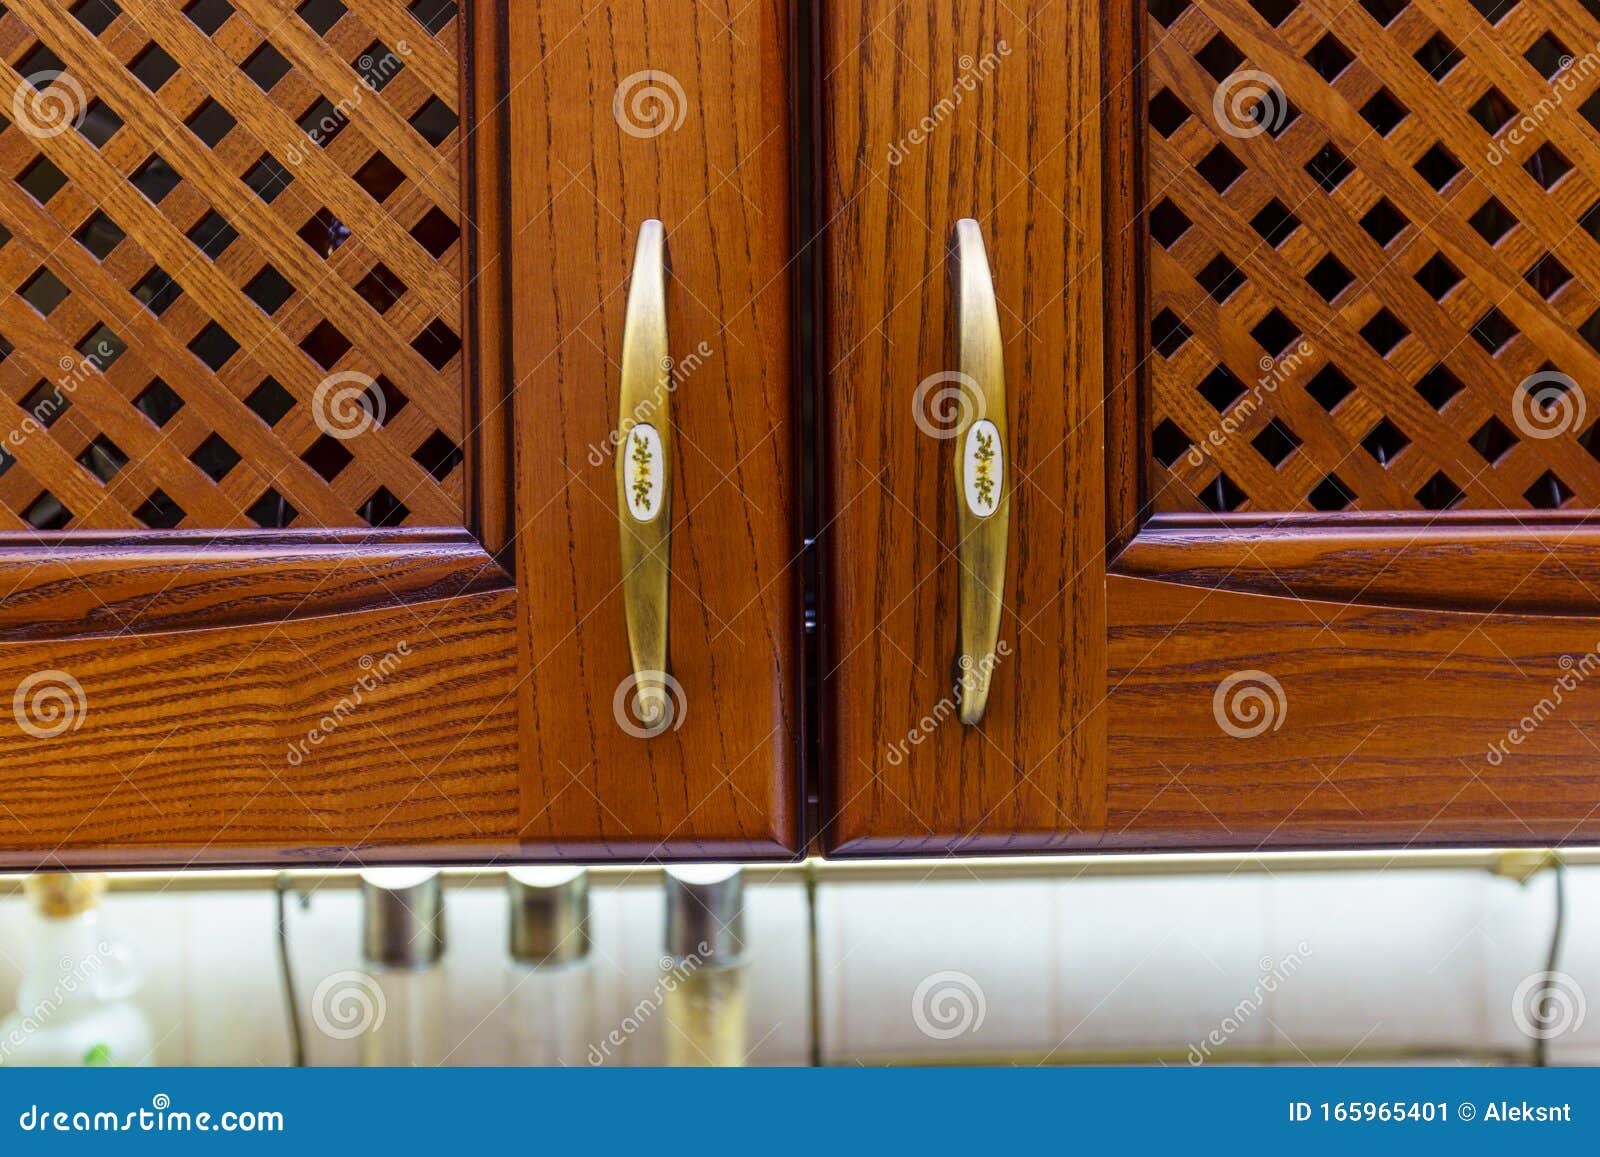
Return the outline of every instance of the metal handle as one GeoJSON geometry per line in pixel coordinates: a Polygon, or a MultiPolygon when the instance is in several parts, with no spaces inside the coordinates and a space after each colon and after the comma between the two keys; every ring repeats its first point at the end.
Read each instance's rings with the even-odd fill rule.
{"type": "Polygon", "coordinates": [[[616,473],[623,597],[634,678],[633,707],[646,729],[663,724],[670,719],[667,687],[672,467],[671,363],[668,351],[666,303],[666,246],[662,222],[651,219],[640,226],[630,285],[622,344],[616,473]]]}
{"type": "Polygon", "coordinates": [[[957,365],[962,400],[954,453],[959,567],[959,627],[957,665],[960,694],[959,718],[967,725],[980,723],[987,703],[996,657],[1008,551],[1010,495],[1003,348],[993,281],[978,221],[964,218],[957,223],[951,243],[951,275],[955,298],[957,365]]]}

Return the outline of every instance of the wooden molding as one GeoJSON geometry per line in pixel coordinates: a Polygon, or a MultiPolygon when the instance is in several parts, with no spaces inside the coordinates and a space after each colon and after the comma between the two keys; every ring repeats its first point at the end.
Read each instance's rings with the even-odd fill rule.
{"type": "Polygon", "coordinates": [[[1537,517],[1484,512],[1309,515],[1155,516],[1111,565],[1114,573],[1196,587],[1365,605],[1457,611],[1565,615],[1600,612],[1600,512],[1547,512],[1537,517]]]}
{"type": "Polygon", "coordinates": [[[180,531],[127,533],[0,534],[0,643],[163,633],[253,624],[272,624],[511,589],[511,580],[471,535],[461,529],[418,529],[307,531],[180,531]]]}

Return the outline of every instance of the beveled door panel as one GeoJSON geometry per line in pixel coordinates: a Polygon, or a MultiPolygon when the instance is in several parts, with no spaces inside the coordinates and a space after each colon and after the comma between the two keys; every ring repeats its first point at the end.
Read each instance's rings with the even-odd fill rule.
{"type": "Polygon", "coordinates": [[[798,847],[800,479],[790,358],[788,5],[637,0],[615,5],[556,0],[509,5],[509,141],[513,331],[509,336],[517,402],[518,569],[528,605],[522,833],[532,853],[547,856],[769,856],[790,854],[798,847]],[[628,535],[630,565],[668,558],[667,597],[626,609],[625,600],[660,585],[624,582],[618,535],[628,535]],[[666,671],[635,671],[629,627],[640,644],[662,607],[666,612],[666,671]],[[667,360],[655,365],[624,353],[625,329],[665,342],[667,360]],[[665,240],[666,270],[634,270],[660,247],[638,245],[655,220],[665,240]],[[649,445],[624,437],[626,422],[669,423],[649,445]],[[661,404],[624,415],[621,400],[637,387],[661,404]],[[630,314],[630,285],[635,303],[664,302],[666,317],[630,314]],[[646,543],[640,509],[671,522],[646,543]],[[665,693],[666,719],[641,717],[665,693]],[[651,479],[671,488],[658,506],[651,479]],[[623,384],[624,370],[657,381],[623,384]],[[667,470],[654,463],[655,450],[672,454],[667,470]],[[648,502],[624,512],[622,494],[648,502]]]}
{"type": "Polygon", "coordinates": [[[1350,5],[1312,0],[1118,0],[1132,35],[1113,39],[1108,67],[1126,80],[1113,114],[1127,140],[1126,179],[1108,204],[1108,258],[1131,291],[1112,300],[1108,403],[1112,424],[1105,849],[1593,842],[1599,834],[1595,736],[1600,716],[1600,588],[1595,581],[1597,311],[1600,307],[1600,184],[1594,183],[1600,24],[1589,6],[1557,0],[1364,0],[1350,5]]]}
{"type": "Polygon", "coordinates": [[[908,5],[874,1],[824,7],[822,56],[827,247],[823,396],[825,434],[823,532],[827,781],[823,803],[828,847],[837,854],[1080,848],[1098,841],[1103,811],[1103,507],[1100,20],[1092,4],[952,2],[908,5]],[[958,223],[968,218],[993,282],[1001,374],[961,355],[947,258],[958,223]],[[984,672],[958,661],[963,587],[1001,600],[994,665],[984,672]],[[959,527],[970,524],[973,540],[994,530],[992,519],[1004,519],[1003,582],[996,582],[964,547],[959,527]],[[990,439],[993,496],[972,489],[984,476],[955,449],[980,430],[990,439]],[[989,693],[976,723],[970,690],[986,676],[989,693]],[[976,412],[984,397],[1003,398],[1004,415],[976,412]]]}
{"type": "Polygon", "coordinates": [[[481,859],[517,850],[520,593],[495,556],[510,535],[504,383],[495,374],[497,231],[504,214],[495,185],[473,175],[474,164],[495,172],[494,142],[461,131],[495,105],[497,34],[490,5],[371,0],[157,0],[136,4],[18,0],[0,12],[0,285],[0,720],[0,861],[9,867],[481,859]]]}

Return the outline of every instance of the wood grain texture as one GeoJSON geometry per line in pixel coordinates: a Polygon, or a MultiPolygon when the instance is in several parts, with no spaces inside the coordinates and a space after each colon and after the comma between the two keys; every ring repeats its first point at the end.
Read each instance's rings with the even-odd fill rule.
{"type": "Polygon", "coordinates": [[[14,73],[34,36],[57,51],[90,98],[116,110],[124,123],[104,142],[74,131],[34,140],[15,124],[0,136],[0,158],[13,178],[42,151],[68,182],[41,204],[14,180],[0,181],[0,220],[13,236],[0,250],[0,282],[19,286],[44,258],[72,292],[45,317],[17,294],[0,307],[0,391],[15,399],[42,369],[54,377],[92,321],[105,321],[131,348],[72,386],[71,405],[47,431],[29,427],[0,483],[0,512],[43,479],[75,514],[62,531],[0,532],[0,862],[10,867],[484,860],[518,851],[520,597],[476,532],[501,545],[511,529],[508,424],[493,353],[506,327],[497,279],[485,277],[467,378],[457,354],[436,368],[411,341],[437,317],[460,329],[464,265],[485,256],[454,239],[457,216],[470,216],[498,239],[504,228],[500,151],[458,152],[454,130],[435,149],[406,118],[434,99],[446,113],[492,95],[499,74],[458,67],[463,17],[429,31],[399,0],[360,0],[319,33],[278,0],[242,0],[210,37],[173,1],[121,13],[95,36],[61,6],[14,4],[0,18],[0,46],[14,73]],[[384,421],[346,444],[354,458],[340,470],[305,450],[324,437],[311,412],[316,386],[331,368],[391,373],[384,421]],[[421,529],[314,529],[358,523],[376,470],[421,529]],[[239,530],[261,485],[263,469],[298,512],[289,529],[239,530]],[[358,98],[334,139],[317,147],[296,123],[318,95],[358,98]],[[213,373],[185,345],[214,317],[245,347],[213,373]],[[133,513],[157,479],[188,512],[180,530],[150,529],[133,513]],[[98,434],[110,435],[131,460],[105,487],[74,454],[98,434]],[[189,456],[214,431],[245,459],[215,484],[189,456]],[[357,78],[377,34],[406,64],[378,93],[357,78]],[[294,404],[274,422],[245,404],[268,363],[294,404]],[[239,235],[224,250],[202,254],[187,234],[215,205],[239,235]],[[255,304],[245,288],[266,262],[290,279],[290,297],[276,310],[255,304]],[[183,176],[163,198],[129,178],[155,147],[183,176]],[[262,43],[267,26],[291,67],[274,80],[247,79],[245,62],[262,43]],[[287,188],[259,198],[242,180],[265,151],[286,162],[287,188]],[[324,365],[302,341],[326,319],[352,342],[347,359],[324,365]],[[182,409],[162,418],[132,404],[156,372],[180,394],[182,409]],[[171,79],[146,86],[130,69],[151,43],[183,62],[171,79]],[[300,230],[321,208],[339,217],[351,235],[328,253],[300,230]],[[127,235],[103,255],[91,252],[80,228],[98,214],[110,215],[127,235]],[[211,100],[237,122],[211,147],[187,121],[211,100]],[[372,132],[396,167],[387,196],[372,191],[372,132]],[[472,456],[430,463],[421,450],[435,432],[472,456]],[[153,264],[173,280],[164,305],[142,285],[153,264]],[[364,282],[382,266],[396,296],[387,301],[364,282]]]}
{"type": "Polygon", "coordinates": [[[1079,846],[1097,839],[1104,807],[1102,718],[1104,501],[1100,30],[1097,5],[941,1],[919,6],[868,0],[824,9],[828,287],[824,549],[825,709],[830,716],[823,809],[832,854],[1005,851],[1079,846]],[[979,220],[992,265],[1004,337],[1014,491],[1001,658],[981,726],[958,724],[951,698],[957,624],[954,491],[948,441],[920,432],[919,421],[937,428],[939,415],[913,404],[921,381],[954,368],[945,256],[951,230],[963,216],[979,220]]]}
{"type": "Polygon", "coordinates": [[[514,315],[510,293],[507,214],[509,210],[509,129],[505,100],[507,55],[503,39],[506,30],[494,0],[474,0],[462,7],[472,68],[461,71],[463,118],[472,126],[465,139],[466,161],[462,168],[466,202],[475,209],[464,224],[467,266],[472,273],[467,286],[468,343],[464,352],[467,386],[465,456],[467,525],[486,549],[511,567],[515,554],[509,549],[515,532],[510,349],[514,315]]]}
{"type": "Polygon", "coordinates": [[[1146,261],[1149,239],[1145,231],[1146,173],[1143,130],[1146,99],[1143,59],[1143,0],[1103,0],[1103,108],[1105,269],[1106,362],[1105,385],[1106,506],[1108,551],[1114,555],[1131,539],[1148,513],[1144,506],[1149,438],[1145,377],[1147,358],[1146,261]]]}
{"type": "Polygon", "coordinates": [[[436,602],[280,623],[100,639],[0,644],[0,697],[6,704],[0,770],[0,864],[7,866],[273,862],[355,863],[411,856],[424,844],[431,859],[483,858],[512,847],[517,825],[516,595],[503,590],[436,602]]]}
{"type": "Polygon", "coordinates": [[[793,454],[798,416],[790,366],[788,6],[780,0],[669,5],[643,0],[606,5],[554,0],[508,6],[510,157],[518,505],[517,572],[527,611],[522,831],[532,854],[553,857],[789,855],[798,847],[799,467],[793,454]],[[618,420],[619,356],[630,264],[640,223],[654,217],[664,222],[669,256],[668,329],[676,383],[670,665],[683,694],[673,728],[649,740],[626,734],[613,715],[614,696],[631,673],[622,605],[611,438],[618,420]]]}
{"type": "Polygon", "coordinates": [[[1476,614],[1363,607],[1206,590],[1143,579],[1109,579],[1109,766],[1105,849],[1283,848],[1316,846],[1593,843],[1600,835],[1600,747],[1600,618],[1476,614]],[[1218,686],[1241,671],[1246,676],[1217,702],[1218,686]],[[1251,703],[1234,697],[1252,686],[1270,696],[1251,703]],[[1224,729],[1223,718],[1241,732],[1260,732],[1239,738],[1224,729]]]}
{"type": "Polygon", "coordinates": [[[1114,562],[1115,572],[1201,587],[1368,605],[1526,614],[1585,615],[1600,612],[1600,517],[1582,511],[1554,513],[1525,525],[1486,513],[1340,515],[1206,516],[1164,515],[1153,517],[1114,562]]]}

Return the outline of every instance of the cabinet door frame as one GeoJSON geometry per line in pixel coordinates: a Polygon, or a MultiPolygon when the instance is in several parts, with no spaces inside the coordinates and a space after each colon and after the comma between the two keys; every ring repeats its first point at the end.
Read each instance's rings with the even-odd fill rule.
{"type": "Polygon", "coordinates": [[[657,0],[603,6],[557,0],[504,6],[508,65],[508,289],[517,321],[508,333],[507,366],[516,388],[517,569],[526,604],[521,836],[527,855],[542,859],[793,859],[803,853],[804,559],[801,502],[802,402],[797,384],[796,277],[792,240],[797,36],[791,0],[694,6],[694,20],[657,0]],[[672,725],[656,734],[632,734],[625,725],[631,667],[619,569],[612,438],[619,422],[622,329],[638,230],[648,220],[662,221],[668,257],[666,290],[673,438],[669,612],[672,725]]]}
{"type": "Polygon", "coordinates": [[[1598,837],[1592,730],[1600,718],[1600,697],[1584,684],[1600,634],[1596,557],[1600,523],[1594,512],[1477,510],[1196,514],[1153,513],[1145,465],[1152,448],[1148,197],[1149,88],[1144,65],[1160,30],[1139,0],[1107,0],[1108,89],[1106,253],[1110,282],[1133,288],[1107,297],[1107,595],[1110,647],[1108,850],[1215,849],[1592,843],[1598,837]]]}
{"type": "MultiPolygon", "coordinates": [[[[516,853],[519,785],[517,698],[521,604],[506,548],[512,534],[510,417],[502,354],[503,148],[496,101],[500,33],[487,0],[470,0],[456,15],[459,122],[480,127],[459,142],[463,319],[462,518],[452,527],[8,531],[0,534],[0,684],[6,735],[0,746],[0,866],[23,868],[481,860],[516,853]]],[[[89,33],[62,9],[25,2],[11,9],[71,66],[89,33]]],[[[174,9],[154,14],[165,37],[197,35],[174,9]]]]}

